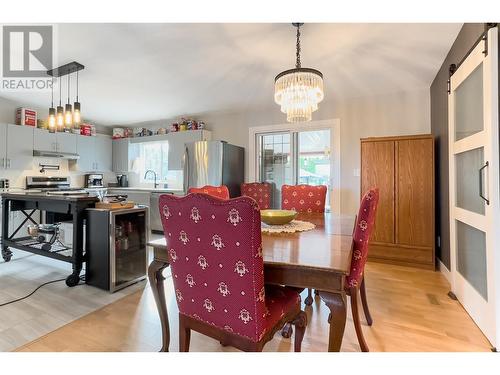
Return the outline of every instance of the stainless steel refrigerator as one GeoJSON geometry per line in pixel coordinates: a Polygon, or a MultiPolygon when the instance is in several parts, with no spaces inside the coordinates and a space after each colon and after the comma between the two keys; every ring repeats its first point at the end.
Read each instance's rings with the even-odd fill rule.
{"type": "Polygon", "coordinates": [[[185,194],[190,187],[201,187],[207,185],[219,186],[224,184],[228,187],[231,197],[236,197],[240,195],[240,185],[244,180],[244,148],[229,144],[223,141],[199,141],[186,144],[184,152],[184,164],[183,168],[184,184],[183,184],[185,194]]]}

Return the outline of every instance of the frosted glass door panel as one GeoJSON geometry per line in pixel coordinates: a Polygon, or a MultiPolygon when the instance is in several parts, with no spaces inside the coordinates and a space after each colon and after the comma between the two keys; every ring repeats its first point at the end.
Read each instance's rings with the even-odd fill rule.
{"type": "Polygon", "coordinates": [[[468,137],[483,130],[484,126],[483,121],[483,66],[481,63],[460,85],[455,92],[455,141],[468,137]]]}
{"type": "Polygon", "coordinates": [[[484,152],[483,147],[471,150],[455,155],[456,161],[456,206],[469,211],[484,215],[485,211],[485,205],[484,200],[480,197],[479,184],[479,170],[484,164],[484,152]]]}
{"type": "Polygon", "coordinates": [[[457,220],[456,225],[457,253],[457,270],[486,301],[487,299],[487,279],[486,256],[486,238],[485,233],[479,230],[457,220]]]}

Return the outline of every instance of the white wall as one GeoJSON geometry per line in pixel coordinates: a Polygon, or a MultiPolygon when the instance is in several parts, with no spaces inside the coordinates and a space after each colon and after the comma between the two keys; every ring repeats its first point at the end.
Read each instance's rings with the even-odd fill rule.
{"type": "MultiPolygon", "coordinates": [[[[325,101],[320,104],[320,109],[312,115],[314,120],[322,120],[340,118],[341,136],[341,188],[342,212],[350,214],[356,213],[358,206],[360,194],[360,178],[354,175],[354,170],[360,168],[360,138],[376,136],[386,136],[430,133],[430,94],[428,89],[421,90],[386,94],[372,97],[362,97],[339,101],[325,101]]],[[[271,106],[264,109],[243,109],[232,112],[213,112],[197,114],[194,118],[205,121],[207,128],[212,131],[212,139],[221,139],[248,149],[248,127],[285,123],[287,118],[280,112],[278,106],[273,104],[270,97],[271,106]]],[[[129,126],[141,126],[152,128],[160,126],[167,127],[177,119],[146,122],[129,126]]]]}

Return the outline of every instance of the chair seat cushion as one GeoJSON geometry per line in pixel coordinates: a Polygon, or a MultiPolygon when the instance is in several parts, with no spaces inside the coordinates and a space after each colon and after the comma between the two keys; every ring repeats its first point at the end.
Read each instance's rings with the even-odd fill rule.
{"type": "Polygon", "coordinates": [[[265,290],[266,318],[266,332],[273,329],[278,322],[291,310],[300,310],[301,299],[299,293],[291,288],[285,287],[266,285],[265,290]]]}

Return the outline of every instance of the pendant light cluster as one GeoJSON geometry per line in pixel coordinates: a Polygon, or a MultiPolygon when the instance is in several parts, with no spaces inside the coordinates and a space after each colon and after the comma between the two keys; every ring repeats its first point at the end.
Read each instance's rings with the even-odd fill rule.
{"type": "Polygon", "coordinates": [[[277,75],[275,79],[275,91],[274,98],[276,103],[281,106],[281,111],[287,115],[287,122],[305,122],[312,120],[312,113],[318,109],[318,104],[324,99],[323,82],[323,76],[321,72],[315,69],[302,67],[300,57],[301,48],[300,43],[300,28],[304,23],[293,23],[293,26],[297,28],[296,37],[296,64],[295,68],[284,71],[277,75]]]}
{"type": "Polygon", "coordinates": [[[81,122],[81,105],[79,101],[79,71],[85,68],[83,65],[76,62],[73,62],[51,70],[46,73],[52,77],[52,93],[51,106],[49,109],[48,126],[50,132],[55,132],[70,131],[73,129],[79,129],[81,122]],[[76,100],[72,106],[70,101],[71,81],[71,75],[76,73],[76,100]],[[55,110],[54,106],[54,98],[53,89],[55,76],[57,78],[59,89],[59,104],[55,110]],[[62,77],[66,76],[67,84],[67,103],[63,109],[62,104],[62,86],[63,82],[62,77]]]}

